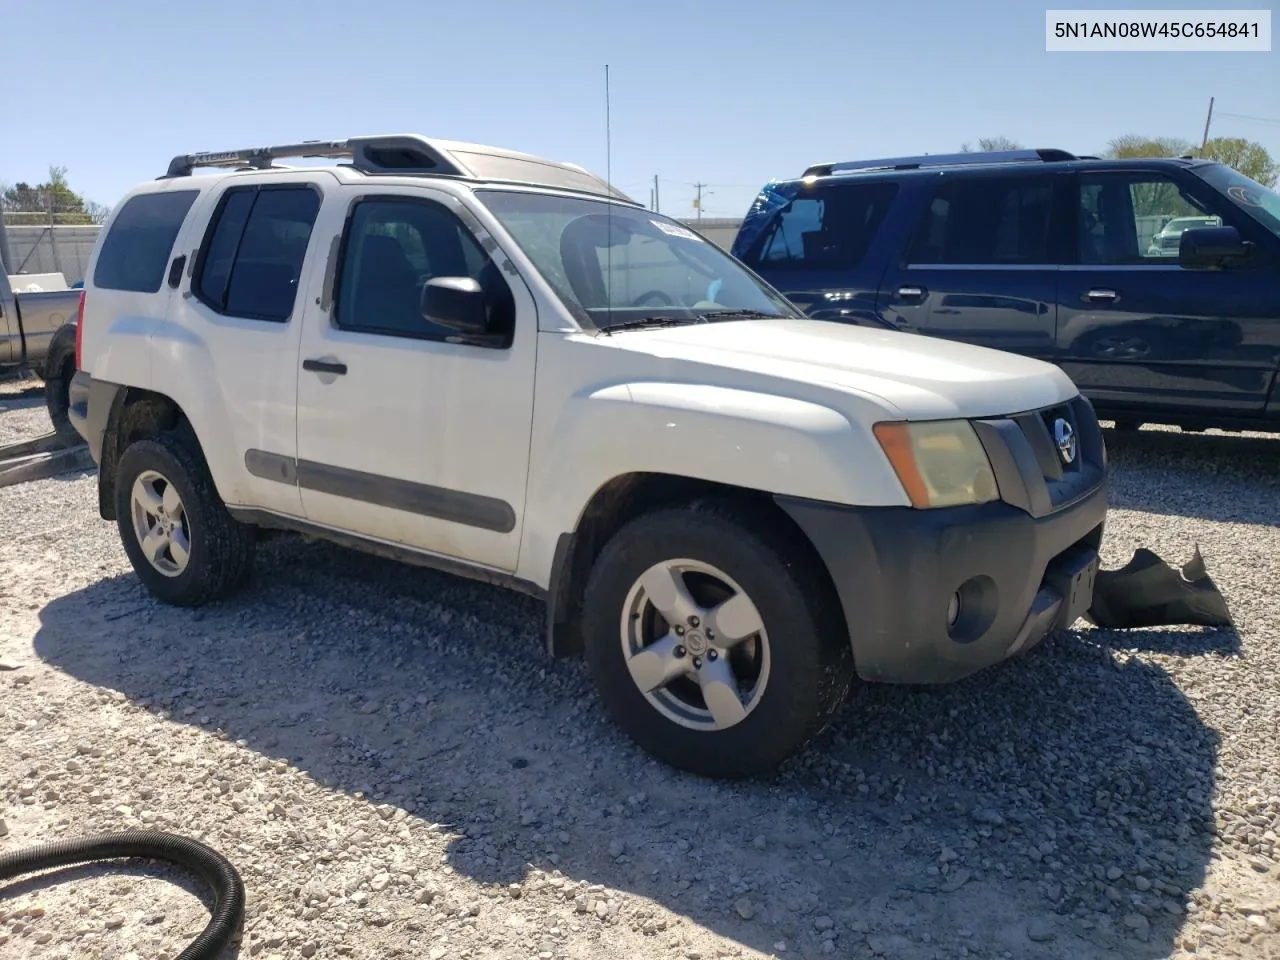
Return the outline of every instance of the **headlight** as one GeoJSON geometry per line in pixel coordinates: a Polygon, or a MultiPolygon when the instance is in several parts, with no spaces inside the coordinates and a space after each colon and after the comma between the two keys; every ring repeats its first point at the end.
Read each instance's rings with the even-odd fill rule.
{"type": "Polygon", "coordinates": [[[988,457],[971,424],[963,420],[950,421],[887,422],[874,425],[874,433],[914,506],[918,509],[984,503],[998,499],[999,492],[988,457]]]}

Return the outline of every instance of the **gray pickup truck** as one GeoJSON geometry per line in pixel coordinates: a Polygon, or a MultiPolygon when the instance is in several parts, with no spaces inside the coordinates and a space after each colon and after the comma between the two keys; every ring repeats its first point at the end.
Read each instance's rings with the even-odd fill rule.
{"type": "Polygon", "coordinates": [[[10,277],[0,263],[0,373],[16,369],[33,371],[44,379],[47,406],[55,428],[62,434],[72,429],[66,416],[69,384],[75,370],[75,332],[82,290],[76,289],[28,291],[22,289],[23,276],[10,277]]]}

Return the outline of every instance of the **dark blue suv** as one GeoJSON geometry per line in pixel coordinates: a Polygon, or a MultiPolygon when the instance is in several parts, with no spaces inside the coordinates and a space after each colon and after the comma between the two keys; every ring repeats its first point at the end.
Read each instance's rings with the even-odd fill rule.
{"type": "Polygon", "coordinates": [[[766,183],[741,225],[733,253],[815,318],[892,328],[1028,354],[1060,365],[1093,402],[1100,417],[1128,429],[1147,422],[1202,428],[1280,430],[1280,195],[1222,164],[1185,158],[1102,160],[1053,149],[898,158],[816,165],[795,179],[766,183]]]}

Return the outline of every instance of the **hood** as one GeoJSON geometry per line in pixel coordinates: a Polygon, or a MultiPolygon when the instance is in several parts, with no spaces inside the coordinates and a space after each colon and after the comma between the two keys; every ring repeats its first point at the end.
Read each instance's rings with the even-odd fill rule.
{"type": "Polygon", "coordinates": [[[621,332],[599,338],[597,342],[658,357],[719,366],[792,381],[825,386],[878,401],[900,417],[913,420],[999,416],[1062,403],[1078,393],[1071,380],[1055,365],[1011,353],[927,336],[804,318],[780,318],[721,322],[621,332]]]}

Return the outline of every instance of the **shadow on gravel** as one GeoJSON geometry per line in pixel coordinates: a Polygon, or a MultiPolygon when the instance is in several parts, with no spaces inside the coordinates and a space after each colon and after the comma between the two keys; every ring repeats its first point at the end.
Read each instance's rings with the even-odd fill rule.
{"type": "MultiPolygon", "coordinates": [[[[1113,483],[1111,505],[1117,508],[1216,521],[1270,525],[1280,524],[1280,436],[1268,437],[1152,430],[1124,433],[1104,431],[1113,483]]],[[[1206,557],[1212,572],[1214,557],[1206,557]]]]}
{"type": "MultiPolygon", "coordinates": [[[[554,895],[586,925],[615,922],[607,888],[630,891],[743,945],[789,957],[940,957],[1095,958],[1156,958],[1173,954],[1186,893],[1201,884],[1209,858],[1217,739],[1163,670],[1108,649],[1119,638],[1085,630],[1055,639],[1022,659],[947,688],[860,687],[821,740],[770,783],[723,784],[677,774],[638,751],[606,722],[580,662],[552,662],[542,655],[539,605],[490,587],[285,537],[263,545],[257,585],[234,602],[195,611],[168,609],[149,601],[132,575],[110,579],[52,602],[43,611],[35,650],[47,661],[86,683],[111,688],[177,721],[219,730],[265,755],[287,759],[325,784],[451,827],[450,865],[482,884],[521,882],[531,864],[572,881],[554,895]]],[[[677,957],[663,913],[641,903],[615,921],[655,936],[654,951],[677,957]]],[[[1202,633],[1163,631],[1158,635],[1190,650],[1202,633]]]]}

